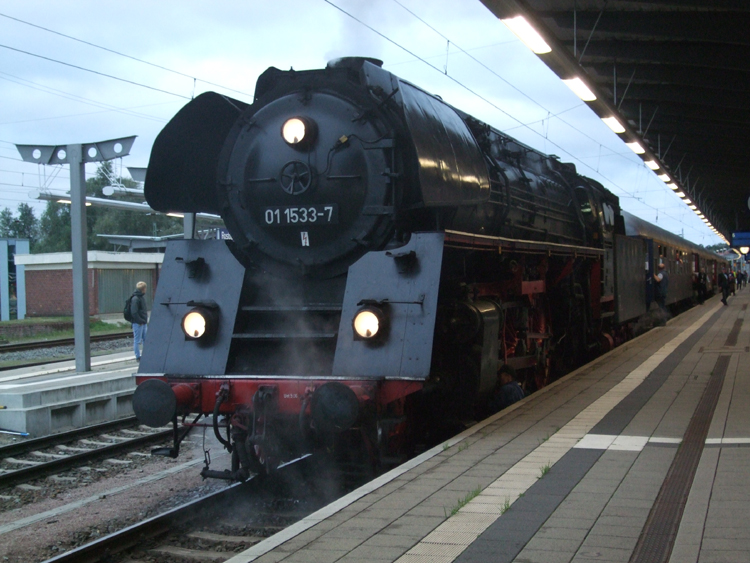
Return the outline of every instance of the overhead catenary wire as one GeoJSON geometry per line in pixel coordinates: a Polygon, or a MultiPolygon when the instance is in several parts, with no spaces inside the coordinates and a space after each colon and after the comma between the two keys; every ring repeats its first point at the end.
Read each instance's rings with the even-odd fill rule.
{"type": "MultiPolygon", "coordinates": [[[[150,104],[139,106],[132,108],[123,108],[89,99],[54,88],[37,84],[31,81],[23,79],[0,71],[0,80],[3,80],[36,90],[88,105],[101,108],[107,111],[113,111],[136,117],[163,123],[168,121],[164,119],[134,111],[133,109],[155,106],[174,103],[175,102],[164,102],[156,104],[150,104]]],[[[34,122],[35,121],[64,118],[69,117],[77,117],[83,115],[92,115],[90,114],[80,114],[37,118],[29,120],[10,121],[0,122],[0,125],[34,122]]]]}
{"type": "Polygon", "coordinates": [[[96,48],[137,62],[144,64],[181,76],[188,78],[194,81],[199,81],[205,84],[223,89],[224,90],[252,97],[252,95],[242,91],[237,90],[215,83],[154,63],[91,42],[45,27],[2,13],[0,13],[0,16],[17,22],[32,27],[96,48]]]}
{"type": "Polygon", "coordinates": [[[0,48],[6,49],[59,64],[90,73],[148,89],[158,92],[170,95],[189,100],[191,97],[179,94],[130,80],[105,73],[56,59],[21,49],[9,46],[4,44],[0,44],[0,48]]]}

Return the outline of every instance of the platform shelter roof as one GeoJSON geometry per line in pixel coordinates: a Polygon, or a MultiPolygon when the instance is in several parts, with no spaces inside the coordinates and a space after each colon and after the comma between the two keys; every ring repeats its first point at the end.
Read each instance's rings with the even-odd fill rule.
{"type": "Polygon", "coordinates": [[[598,97],[588,105],[601,117],[616,116],[626,129],[621,135],[625,142],[637,141],[645,148],[644,159],[655,159],[660,165],[659,174],[667,173],[728,240],[735,230],[750,230],[750,167],[748,161],[750,142],[750,32],[750,3],[745,0],[481,0],[500,19],[523,15],[551,46],[551,52],[538,56],[562,78],[580,77],[598,97]]]}

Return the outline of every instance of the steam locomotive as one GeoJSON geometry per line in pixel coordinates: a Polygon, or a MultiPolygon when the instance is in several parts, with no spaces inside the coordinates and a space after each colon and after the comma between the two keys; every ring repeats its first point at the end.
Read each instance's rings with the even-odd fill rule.
{"type": "Polygon", "coordinates": [[[271,471],[285,460],[306,452],[325,451],[375,464],[394,464],[447,420],[469,420],[484,413],[503,365],[513,369],[528,392],[542,387],[556,377],[629,337],[631,324],[646,313],[653,298],[652,273],[660,261],[668,265],[671,303],[692,298],[692,275],[705,267],[714,281],[718,257],[621,211],[617,196],[553,156],[544,155],[384,70],[379,60],[344,57],[319,70],[283,72],[272,67],[260,76],[252,105],[214,93],[203,94],[186,105],[166,126],[154,143],[144,188],[152,208],[165,212],[221,214],[232,240],[182,240],[169,243],[159,280],[132,407],[141,422],[154,426],[175,423],[175,445],[155,453],[176,456],[179,450],[178,417],[211,415],[216,436],[232,454],[232,471],[203,470],[203,476],[242,480],[254,472],[271,471]]]}

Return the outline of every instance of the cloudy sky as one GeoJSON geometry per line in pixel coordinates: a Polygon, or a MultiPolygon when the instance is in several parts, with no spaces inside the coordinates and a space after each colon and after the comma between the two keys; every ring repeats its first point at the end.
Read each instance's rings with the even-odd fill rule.
{"type": "Polygon", "coordinates": [[[15,210],[20,202],[31,203],[40,214],[44,205],[29,199],[30,190],[42,188],[61,194],[69,189],[68,167],[44,167],[22,162],[14,145],[84,143],[138,135],[130,155],[114,164],[127,177],[127,166],[146,167],[154,138],[170,118],[194,95],[213,90],[250,103],[257,76],[268,67],[304,69],[321,68],[331,59],[354,54],[383,59],[384,68],[440,96],[448,102],[540,150],[576,164],[580,173],[596,179],[619,196],[624,209],[702,245],[720,242],[686,206],[578,98],[477,0],[226,0],[218,2],[191,0],[131,0],[127,2],[27,0],[6,0],[0,6],[0,206],[15,210]]]}

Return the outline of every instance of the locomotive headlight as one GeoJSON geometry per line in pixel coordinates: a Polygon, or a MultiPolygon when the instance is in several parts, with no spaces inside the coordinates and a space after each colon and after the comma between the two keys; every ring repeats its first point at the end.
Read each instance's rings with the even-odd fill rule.
{"type": "Polygon", "coordinates": [[[191,340],[206,339],[210,339],[215,334],[218,323],[218,315],[215,309],[200,306],[192,309],[185,314],[182,320],[181,326],[186,338],[191,340]]]}
{"type": "Polygon", "coordinates": [[[353,320],[354,340],[374,340],[383,338],[387,328],[387,318],[383,311],[378,307],[372,306],[365,306],[357,311],[353,320]]]}
{"type": "Polygon", "coordinates": [[[291,118],[285,121],[282,127],[282,136],[286,143],[295,148],[303,149],[310,147],[315,140],[317,129],[315,122],[308,118],[299,116],[291,118]]]}

